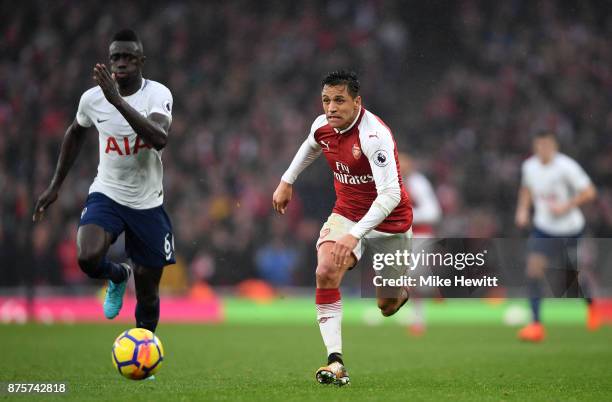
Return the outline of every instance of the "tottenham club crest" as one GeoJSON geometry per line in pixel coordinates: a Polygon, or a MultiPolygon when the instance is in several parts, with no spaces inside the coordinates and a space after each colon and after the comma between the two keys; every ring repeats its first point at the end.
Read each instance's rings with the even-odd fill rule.
{"type": "Polygon", "coordinates": [[[361,157],[362,153],[362,152],[358,144],[356,143],[355,143],[352,148],[352,153],[353,157],[357,160],[361,157]]]}
{"type": "Polygon", "coordinates": [[[374,157],[374,162],[377,166],[381,167],[385,167],[389,162],[389,157],[386,151],[384,150],[379,150],[375,152],[374,157]]]}

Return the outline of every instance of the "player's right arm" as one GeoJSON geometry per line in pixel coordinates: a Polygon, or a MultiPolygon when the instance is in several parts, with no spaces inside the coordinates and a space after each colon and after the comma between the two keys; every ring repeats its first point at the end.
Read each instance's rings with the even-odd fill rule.
{"type": "Polygon", "coordinates": [[[273,207],[275,211],[283,214],[286,212],[286,208],[292,197],[292,187],[299,174],[315,160],[322,152],[321,148],[316,142],[312,143],[309,138],[302,145],[296,154],[287,170],[283,175],[279,184],[273,195],[273,207]]]}
{"type": "Polygon", "coordinates": [[[282,177],[280,182],[273,195],[273,207],[276,212],[283,214],[286,212],[286,208],[292,197],[292,186],[295,181],[301,172],[313,162],[322,152],[321,146],[316,141],[314,134],[319,127],[324,123],[325,115],[321,115],[316,119],[311,128],[309,136],[303,143],[294,157],[289,167],[282,177]]]}
{"type": "Polygon", "coordinates": [[[517,205],[515,217],[515,224],[521,229],[526,227],[530,221],[530,215],[533,199],[529,184],[530,177],[529,172],[529,159],[524,161],[521,167],[521,187],[520,185],[517,201],[517,205]]]}
{"type": "Polygon", "coordinates": [[[89,112],[89,101],[93,90],[89,90],[81,96],[75,120],[68,128],[63,139],[59,156],[54,175],[49,186],[38,199],[35,205],[33,216],[33,222],[41,221],[45,211],[58,197],[59,190],[62,184],[78,155],[84,142],[87,128],[93,126],[93,122],[90,117],[89,112]]]}
{"type": "Polygon", "coordinates": [[[515,220],[516,225],[520,228],[525,228],[529,224],[530,220],[530,212],[532,201],[532,197],[529,188],[525,186],[521,186],[519,190],[517,205],[515,220]]]}
{"type": "Polygon", "coordinates": [[[82,147],[84,141],[87,128],[80,125],[75,118],[72,124],[68,127],[63,140],[60,153],[54,175],[49,186],[38,199],[35,206],[33,217],[33,221],[37,222],[41,220],[46,209],[57,199],[60,188],[64,180],[75,161],[82,147]]]}

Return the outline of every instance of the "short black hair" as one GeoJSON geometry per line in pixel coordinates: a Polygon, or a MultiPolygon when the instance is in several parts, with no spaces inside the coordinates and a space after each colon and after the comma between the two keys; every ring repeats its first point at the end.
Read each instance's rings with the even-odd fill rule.
{"type": "Polygon", "coordinates": [[[551,130],[541,130],[537,132],[536,132],[533,139],[550,138],[556,141],[557,140],[557,136],[555,132],[551,130]]]}
{"type": "Polygon", "coordinates": [[[321,84],[323,88],[326,85],[330,86],[345,85],[347,86],[347,90],[349,94],[352,98],[356,98],[359,94],[360,88],[360,83],[357,75],[354,71],[342,69],[328,73],[323,79],[321,84]]]}
{"type": "Polygon", "coordinates": [[[114,34],[112,41],[125,41],[136,42],[140,43],[140,41],[136,33],[131,29],[122,29],[114,34]]]}

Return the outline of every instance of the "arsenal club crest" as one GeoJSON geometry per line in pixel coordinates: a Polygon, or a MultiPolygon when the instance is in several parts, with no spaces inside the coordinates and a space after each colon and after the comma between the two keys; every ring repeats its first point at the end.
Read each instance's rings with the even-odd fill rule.
{"type": "Polygon", "coordinates": [[[353,157],[357,160],[361,157],[362,153],[362,152],[358,144],[355,143],[352,148],[352,153],[353,157]]]}

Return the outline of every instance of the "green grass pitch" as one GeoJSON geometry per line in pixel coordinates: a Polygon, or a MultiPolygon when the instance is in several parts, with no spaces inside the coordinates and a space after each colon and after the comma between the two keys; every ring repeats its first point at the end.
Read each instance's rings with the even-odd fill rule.
{"type": "Polygon", "coordinates": [[[68,381],[68,395],[0,395],[0,400],[76,400],[235,401],[591,401],[612,401],[612,327],[605,327],[594,333],[587,332],[584,326],[584,304],[579,301],[546,302],[543,314],[550,322],[547,341],[538,345],[520,343],[516,339],[516,328],[502,326],[500,317],[505,307],[486,304],[480,301],[451,301],[427,304],[430,325],[424,337],[416,338],[407,335],[406,329],[392,320],[385,320],[382,326],[361,325],[363,313],[375,311],[374,300],[347,300],[343,332],[345,361],[353,382],[348,387],[323,386],[316,383],[313,374],[326,358],[310,300],[288,299],[267,305],[257,305],[236,300],[226,302],[226,323],[221,325],[182,325],[161,323],[157,331],[166,351],[165,361],[155,381],[131,381],[123,378],[113,369],[110,350],[113,340],[127,325],[80,324],[74,325],[0,325],[0,382],[68,381]]]}
{"type": "Polygon", "coordinates": [[[549,336],[545,343],[537,345],[519,343],[515,337],[516,329],[493,324],[432,324],[423,338],[411,338],[402,326],[390,325],[370,327],[351,322],[343,328],[345,358],[353,383],[347,387],[323,386],[315,383],[314,372],[324,362],[324,351],[315,322],[310,325],[298,324],[263,324],[183,325],[161,324],[157,333],[164,343],[166,359],[155,381],[134,382],[123,378],[112,367],[110,350],[113,339],[126,327],[114,325],[0,325],[1,382],[68,381],[68,395],[18,396],[0,395],[0,400],[85,400],[258,401],[452,401],[612,401],[612,327],[590,334],[579,324],[556,324],[548,327],[549,336]]]}

